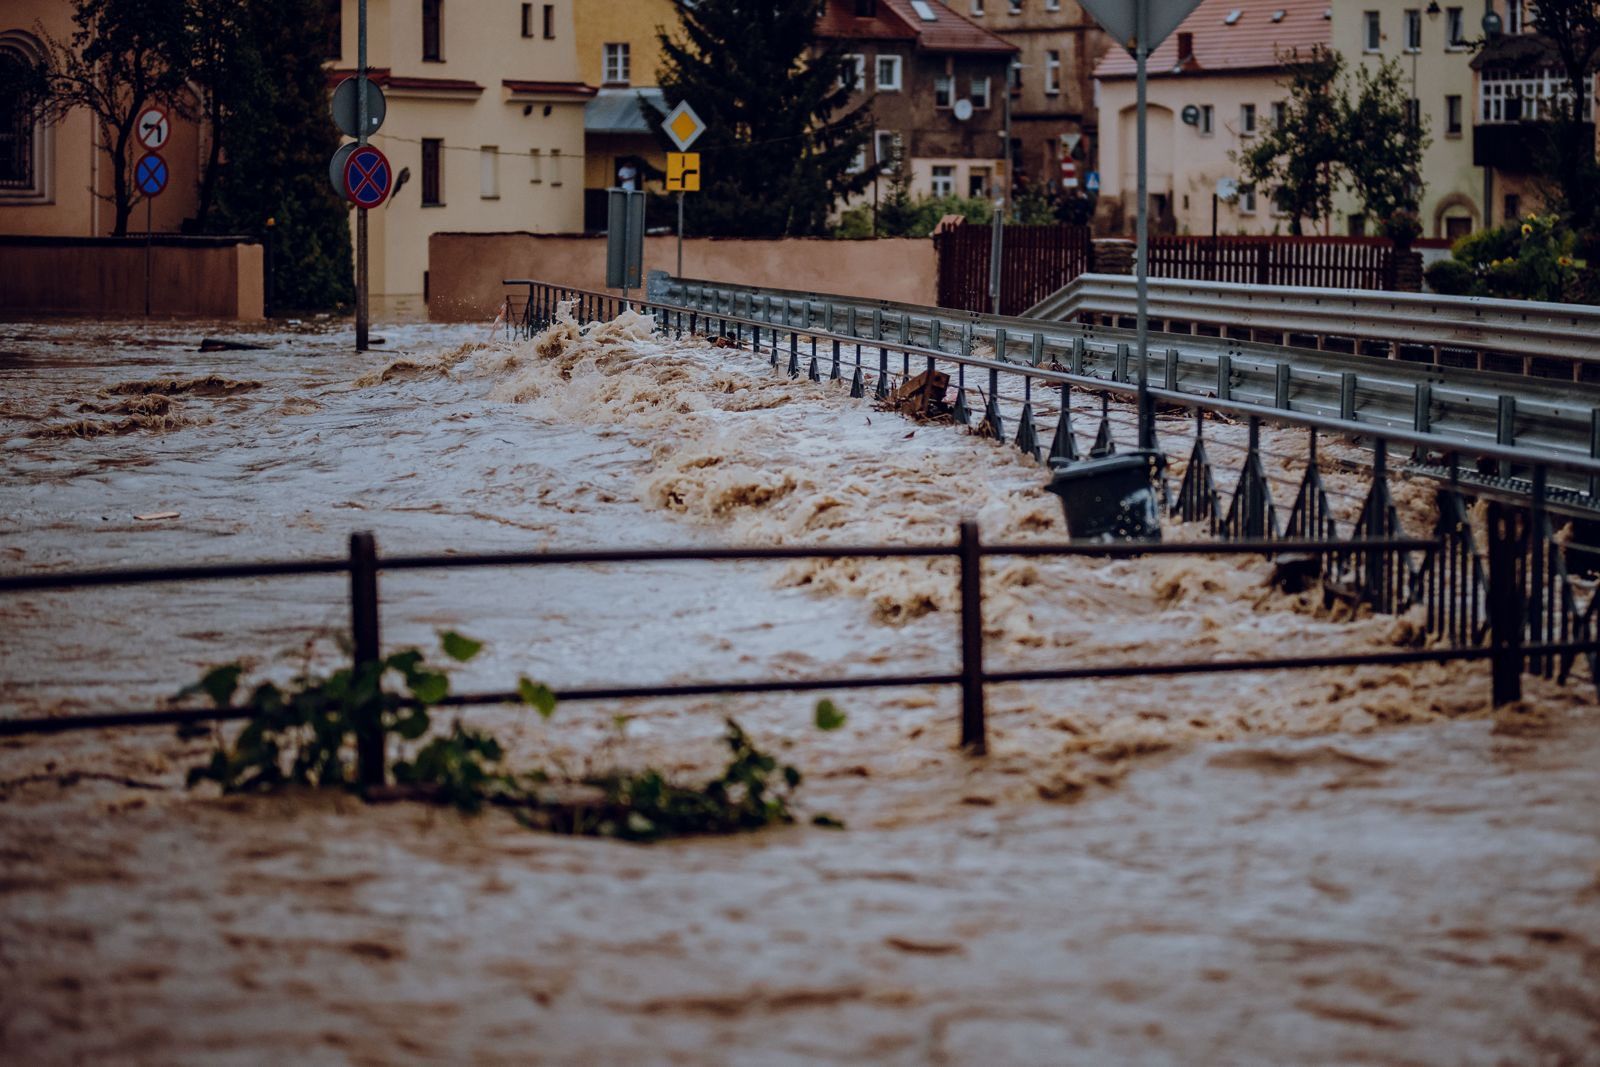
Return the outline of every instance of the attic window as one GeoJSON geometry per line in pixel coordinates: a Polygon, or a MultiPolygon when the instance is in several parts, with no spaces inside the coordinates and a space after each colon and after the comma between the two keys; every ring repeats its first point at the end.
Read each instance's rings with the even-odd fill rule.
{"type": "Polygon", "coordinates": [[[912,6],[918,16],[922,21],[929,22],[937,21],[937,17],[926,0],[911,0],[912,6]]]}
{"type": "Polygon", "coordinates": [[[877,0],[856,0],[856,17],[861,18],[872,18],[877,16],[877,0]]]}
{"type": "Polygon", "coordinates": [[[1278,23],[1282,21],[1286,14],[1286,10],[1280,9],[1273,12],[1270,20],[1274,23],[1278,23]]]}
{"type": "Polygon", "coordinates": [[[1233,9],[1224,18],[1224,24],[1230,26],[1236,24],[1242,16],[1242,9],[1233,9]]]}

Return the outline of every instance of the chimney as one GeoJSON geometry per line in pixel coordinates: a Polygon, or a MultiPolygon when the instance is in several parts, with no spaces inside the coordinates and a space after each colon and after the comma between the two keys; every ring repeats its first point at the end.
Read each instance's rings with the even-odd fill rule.
{"type": "Polygon", "coordinates": [[[1178,64],[1183,65],[1190,63],[1194,59],[1193,50],[1193,32],[1178,32],[1178,64]]]}

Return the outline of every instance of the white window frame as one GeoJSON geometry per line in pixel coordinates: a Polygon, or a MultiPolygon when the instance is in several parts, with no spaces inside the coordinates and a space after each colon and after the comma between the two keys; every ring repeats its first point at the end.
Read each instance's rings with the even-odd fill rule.
{"type": "Polygon", "coordinates": [[[552,148],[550,151],[551,179],[549,184],[553,187],[558,187],[562,185],[562,153],[560,148],[552,148]]]}
{"type": "Polygon", "coordinates": [[[605,42],[603,46],[603,82],[608,85],[631,85],[631,50],[629,42],[605,42]]]}
{"type": "Polygon", "coordinates": [[[1415,53],[1421,51],[1422,23],[1422,9],[1404,9],[1403,15],[1404,23],[1404,40],[1403,51],[1407,53],[1415,53]]]}
{"type": "Polygon", "coordinates": [[[1283,127],[1287,120],[1287,101],[1274,101],[1271,106],[1271,116],[1270,120],[1272,129],[1278,129],[1283,127]]]}
{"type": "Polygon", "coordinates": [[[1456,94],[1447,94],[1445,98],[1445,137],[1458,138],[1463,135],[1464,121],[1464,101],[1463,96],[1456,94]]]}
{"type": "Polygon", "coordinates": [[[1018,15],[1022,14],[1023,8],[1023,0],[1008,0],[1008,14],[1013,15],[1018,15]]]}
{"type": "Polygon", "coordinates": [[[1240,214],[1247,215],[1255,215],[1257,210],[1256,193],[1254,185],[1244,185],[1239,187],[1237,198],[1237,209],[1240,214]]]}
{"type": "Polygon", "coordinates": [[[867,148],[863,145],[857,152],[851,161],[847,169],[849,173],[855,174],[860,173],[866,169],[867,165],[867,148]]]}
{"type": "Polygon", "coordinates": [[[1464,51],[1468,46],[1464,8],[1460,7],[1447,7],[1445,11],[1446,37],[1445,47],[1447,51],[1464,51]]]}
{"type": "Polygon", "coordinates": [[[931,193],[935,198],[949,196],[953,196],[955,191],[955,174],[956,168],[952,165],[936,165],[931,167],[930,178],[930,187],[931,193]],[[941,192],[941,185],[945,186],[941,192]]]}
{"type": "Polygon", "coordinates": [[[949,74],[935,75],[934,82],[934,105],[936,109],[951,109],[954,103],[955,83],[954,76],[949,74]],[[940,102],[941,91],[944,96],[944,102],[940,102]]]}
{"type": "Polygon", "coordinates": [[[1059,50],[1046,50],[1044,93],[1048,95],[1058,95],[1061,90],[1061,54],[1059,50]]]}
{"type": "Polygon", "coordinates": [[[1364,11],[1363,26],[1362,51],[1366,53],[1376,53],[1381,51],[1382,32],[1381,25],[1381,12],[1372,10],[1364,11]]]}
{"type": "Polygon", "coordinates": [[[1048,12],[1056,12],[1060,10],[1060,0],[1044,0],[1044,10],[1048,12]]]}
{"type": "Polygon", "coordinates": [[[1202,104],[1200,108],[1200,116],[1197,126],[1199,136],[1208,137],[1214,136],[1215,127],[1214,104],[1202,104]]]}
{"type": "Polygon", "coordinates": [[[1239,137],[1253,137],[1256,133],[1258,128],[1257,119],[1257,111],[1255,103],[1242,103],[1240,107],[1239,126],[1239,137]]]}
{"type": "Polygon", "coordinates": [[[1507,0],[1507,15],[1505,29],[1508,34],[1522,34],[1526,21],[1524,0],[1507,0]]]}
{"type": "Polygon", "coordinates": [[[971,78],[969,84],[969,97],[975,110],[988,110],[992,105],[992,81],[990,77],[986,76],[981,78],[971,78]],[[982,89],[982,104],[978,102],[980,85],[982,89]]]}
{"type": "Polygon", "coordinates": [[[531,171],[530,184],[543,184],[543,153],[541,148],[530,148],[529,153],[531,171]]]}
{"type": "Polygon", "coordinates": [[[899,132],[892,130],[876,129],[874,135],[874,154],[877,166],[880,171],[887,172],[894,161],[894,154],[897,150],[901,140],[899,132]],[[888,143],[888,152],[884,151],[886,139],[888,143]]]}
{"type": "Polygon", "coordinates": [[[984,5],[984,0],[971,0],[971,14],[976,17],[981,17],[985,14],[984,5]]]}
{"type": "Polygon", "coordinates": [[[849,86],[854,92],[865,92],[867,88],[866,77],[866,55],[861,53],[847,53],[842,56],[844,70],[841,70],[841,85],[849,86]],[[844,71],[853,67],[855,74],[853,86],[844,71]]]}
{"type": "Polygon", "coordinates": [[[486,145],[480,147],[480,199],[489,200],[500,200],[499,183],[499,161],[498,146],[486,145]]]}
{"type": "Polygon", "coordinates": [[[1277,190],[1274,190],[1272,195],[1269,196],[1270,213],[1275,217],[1280,218],[1288,217],[1288,212],[1280,205],[1278,197],[1275,195],[1277,190]]]}
{"type": "Polygon", "coordinates": [[[993,168],[984,166],[968,166],[967,174],[968,198],[987,198],[993,194],[995,177],[993,168]],[[981,176],[985,185],[982,192],[973,193],[972,186],[973,179],[981,176]]]}
{"type": "Polygon", "coordinates": [[[899,92],[903,86],[903,62],[901,56],[892,54],[879,54],[875,61],[875,78],[877,90],[881,92],[899,92]],[[894,75],[888,81],[883,78],[885,64],[891,64],[894,75]]]}

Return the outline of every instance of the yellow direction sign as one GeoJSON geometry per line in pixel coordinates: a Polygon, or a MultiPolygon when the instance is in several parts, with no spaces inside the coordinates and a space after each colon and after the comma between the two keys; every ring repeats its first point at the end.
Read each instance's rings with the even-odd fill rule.
{"type": "Polygon", "coordinates": [[[700,190],[700,153],[675,153],[667,153],[666,192],[695,192],[700,190]]]}

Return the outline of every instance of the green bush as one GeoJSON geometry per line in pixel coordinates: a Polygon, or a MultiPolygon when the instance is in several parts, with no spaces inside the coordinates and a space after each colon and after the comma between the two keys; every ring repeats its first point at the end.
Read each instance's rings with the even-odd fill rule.
{"type": "Polygon", "coordinates": [[[1429,288],[1434,292],[1445,295],[1472,295],[1478,278],[1472,268],[1460,260],[1450,258],[1436,261],[1424,269],[1424,278],[1429,288]]]}
{"type": "Polygon", "coordinates": [[[1504,298],[1558,302],[1579,299],[1581,273],[1586,264],[1576,256],[1577,238],[1555,215],[1528,215],[1521,221],[1464,236],[1453,245],[1452,259],[1434,264],[1424,273],[1429,285],[1437,292],[1454,295],[1483,295],[1504,298]]]}

